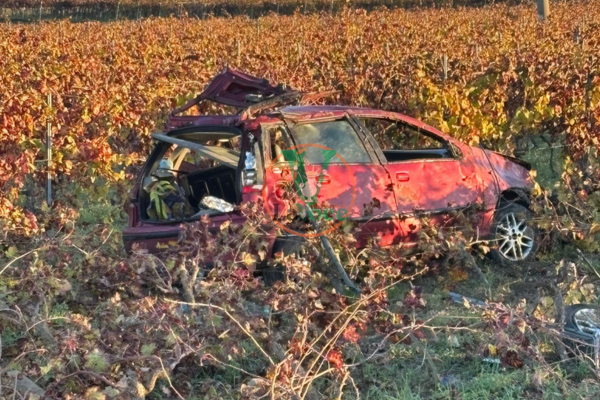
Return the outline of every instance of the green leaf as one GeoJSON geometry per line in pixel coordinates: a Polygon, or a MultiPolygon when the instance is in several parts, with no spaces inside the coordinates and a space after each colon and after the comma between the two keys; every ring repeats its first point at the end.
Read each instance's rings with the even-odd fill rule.
{"type": "Polygon", "coordinates": [[[100,351],[96,349],[94,352],[90,353],[85,364],[86,368],[94,372],[99,373],[106,372],[110,367],[110,363],[100,351]]]}
{"type": "Polygon", "coordinates": [[[12,258],[16,257],[17,253],[17,248],[14,246],[12,246],[7,249],[9,250],[6,250],[5,254],[7,258],[12,258]]]}
{"type": "Polygon", "coordinates": [[[108,386],[103,391],[103,392],[107,397],[112,398],[113,398],[119,395],[119,391],[112,387],[108,386]]]}
{"type": "Polygon", "coordinates": [[[156,345],[153,343],[149,343],[151,344],[144,344],[141,348],[141,354],[144,356],[151,356],[156,348],[156,345]]]}

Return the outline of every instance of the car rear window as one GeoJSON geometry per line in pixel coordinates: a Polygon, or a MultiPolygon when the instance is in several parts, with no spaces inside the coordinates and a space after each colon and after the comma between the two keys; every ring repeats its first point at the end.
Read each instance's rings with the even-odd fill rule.
{"type": "MultiPolygon", "coordinates": [[[[298,144],[314,144],[321,145],[333,150],[348,163],[371,163],[369,155],[355,131],[347,121],[343,120],[335,121],[296,125],[291,128],[296,137],[298,144]]],[[[323,163],[323,155],[320,147],[306,147],[305,161],[311,164],[319,164],[323,163]]],[[[335,163],[339,160],[334,158],[331,163],[335,163]]]]}

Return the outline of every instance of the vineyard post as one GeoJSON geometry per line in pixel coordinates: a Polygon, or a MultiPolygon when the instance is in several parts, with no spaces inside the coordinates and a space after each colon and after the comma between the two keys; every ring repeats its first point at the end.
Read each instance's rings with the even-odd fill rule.
{"type": "Polygon", "coordinates": [[[330,7],[330,14],[333,15],[334,0],[331,0],[330,7]]]}
{"type": "MultiPolygon", "coordinates": [[[[47,185],[46,190],[47,198],[46,198],[48,207],[52,205],[52,193],[51,172],[52,150],[52,136],[52,125],[49,119],[47,123],[46,146],[47,174],[47,185]]],[[[50,92],[47,99],[48,107],[52,109],[52,95],[50,92]]]]}
{"type": "Polygon", "coordinates": [[[538,17],[540,21],[546,20],[548,18],[550,11],[549,4],[549,0],[537,0],[537,5],[538,17]]]}
{"type": "Polygon", "coordinates": [[[43,0],[40,1],[39,15],[39,19],[41,22],[42,16],[42,10],[43,4],[43,0]]]}
{"type": "Polygon", "coordinates": [[[448,58],[447,54],[444,54],[442,58],[443,77],[446,81],[448,77],[448,58]]]}

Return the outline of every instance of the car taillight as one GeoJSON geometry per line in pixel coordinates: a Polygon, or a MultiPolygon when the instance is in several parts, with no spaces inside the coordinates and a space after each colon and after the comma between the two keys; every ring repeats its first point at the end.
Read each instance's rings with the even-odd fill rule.
{"type": "Polygon", "coordinates": [[[245,194],[250,193],[261,192],[263,187],[262,185],[253,185],[251,186],[243,186],[242,189],[242,193],[245,194]]]}
{"type": "Polygon", "coordinates": [[[244,170],[242,173],[243,186],[251,186],[255,184],[257,180],[257,176],[256,172],[253,168],[252,170],[244,170]]]}

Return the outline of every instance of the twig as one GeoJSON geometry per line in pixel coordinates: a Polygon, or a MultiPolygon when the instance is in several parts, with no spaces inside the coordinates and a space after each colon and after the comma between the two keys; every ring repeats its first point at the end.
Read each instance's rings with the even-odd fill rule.
{"type": "Polygon", "coordinates": [[[161,358],[158,358],[159,361],[165,378],[168,382],[170,387],[177,395],[181,400],[185,400],[183,396],[175,389],[165,368],[163,362],[161,358]]]}
{"type": "Polygon", "coordinates": [[[210,353],[206,353],[205,355],[206,357],[210,357],[213,361],[224,366],[228,368],[231,368],[252,377],[260,379],[264,379],[265,378],[251,373],[243,369],[233,365],[224,362],[216,358],[211,354],[210,353]]]}
{"type": "Polygon", "coordinates": [[[577,252],[578,254],[584,261],[594,273],[598,278],[600,278],[600,274],[598,272],[592,265],[590,261],[584,256],[583,252],[579,249],[577,249],[577,252]]]}
{"type": "Polygon", "coordinates": [[[342,400],[343,389],[346,384],[346,382],[350,376],[350,372],[348,371],[346,371],[340,385],[339,392],[337,397],[336,400],[342,400]]]}
{"type": "Polygon", "coordinates": [[[0,275],[11,265],[15,262],[22,258],[23,258],[30,254],[43,248],[43,246],[29,251],[15,258],[6,264],[0,271],[0,275]]]}
{"type": "Polygon", "coordinates": [[[269,361],[271,365],[275,365],[275,362],[273,360],[260,345],[253,336],[247,329],[243,327],[241,323],[235,318],[226,310],[222,307],[210,304],[202,303],[188,302],[184,302],[167,299],[165,301],[177,304],[181,304],[191,306],[197,306],[202,307],[213,308],[219,310],[228,316],[252,341],[259,350],[269,361]]]}
{"type": "Polygon", "coordinates": [[[427,349],[423,343],[418,339],[416,338],[412,332],[410,334],[409,332],[409,337],[422,349],[424,356],[424,361],[427,361],[430,371],[434,378],[436,383],[440,383],[440,378],[436,368],[430,357],[428,357],[428,353],[427,349]]]}
{"type": "Polygon", "coordinates": [[[118,385],[109,380],[101,375],[98,374],[91,371],[84,370],[80,370],[60,378],[48,388],[52,388],[52,387],[57,385],[62,381],[74,376],[79,375],[88,375],[103,382],[108,385],[116,389],[121,389],[118,385]]]}

